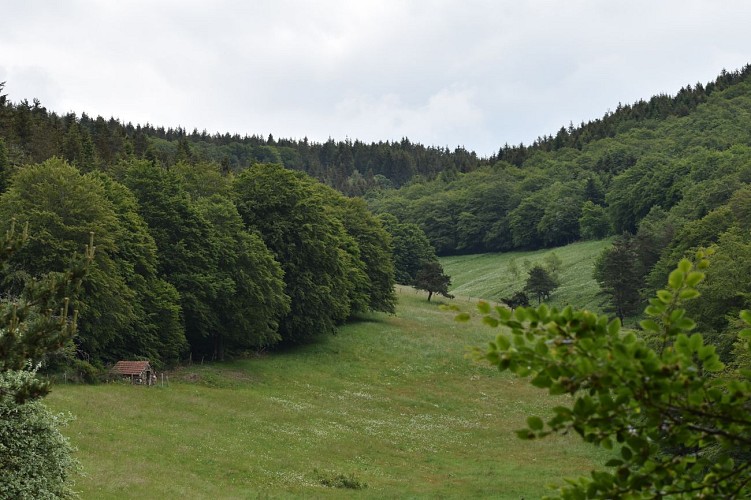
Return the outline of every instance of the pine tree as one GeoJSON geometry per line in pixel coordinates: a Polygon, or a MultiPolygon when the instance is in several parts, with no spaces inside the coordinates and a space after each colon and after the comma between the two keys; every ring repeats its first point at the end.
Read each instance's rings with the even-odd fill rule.
{"type": "Polygon", "coordinates": [[[641,302],[639,289],[643,286],[643,274],[634,237],[626,233],[615,240],[612,247],[604,250],[595,264],[594,277],[600,286],[604,294],[609,297],[612,308],[618,318],[622,321],[627,316],[634,314],[639,308],[641,302]]]}
{"type": "MultiPolygon", "coordinates": [[[[36,378],[36,365],[71,340],[76,331],[75,297],[94,255],[93,234],[83,256],[74,256],[67,271],[51,272],[42,278],[31,282],[16,296],[4,296],[0,302],[0,451],[0,498],[66,498],[72,495],[70,477],[78,466],[68,441],[59,431],[60,417],[54,415],[38,400],[49,392],[49,384],[36,378]]],[[[19,231],[13,219],[4,235],[0,235],[0,265],[5,266],[9,258],[25,244],[28,238],[28,230],[19,231]]]]}
{"type": "Polygon", "coordinates": [[[0,193],[4,192],[7,187],[9,175],[10,165],[7,155],[7,152],[4,141],[0,136],[0,193]]]}

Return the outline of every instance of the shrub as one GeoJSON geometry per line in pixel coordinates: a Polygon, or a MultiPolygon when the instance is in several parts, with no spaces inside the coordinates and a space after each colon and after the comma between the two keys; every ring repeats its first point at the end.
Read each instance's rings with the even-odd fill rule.
{"type": "Polygon", "coordinates": [[[317,477],[319,482],[324,486],[334,488],[338,488],[359,490],[367,488],[367,484],[358,479],[354,474],[344,475],[346,474],[323,473],[315,469],[314,473],[317,477]]]}
{"type": "Polygon", "coordinates": [[[78,469],[79,465],[71,455],[73,450],[67,439],[57,429],[66,424],[72,417],[50,412],[38,399],[18,403],[12,395],[36,376],[33,371],[9,371],[0,374],[0,479],[0,498],[28,499],[37,498],[70,498],[75,496],[70,478],[78,469]]]}

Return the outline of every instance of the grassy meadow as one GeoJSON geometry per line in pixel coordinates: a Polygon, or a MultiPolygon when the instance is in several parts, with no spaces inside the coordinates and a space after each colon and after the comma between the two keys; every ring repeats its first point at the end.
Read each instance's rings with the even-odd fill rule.
{"type": "MultiPolygon", "coordinates": [[[[550,407],[566,403],[566,397],[552,398],[527,383],[465,357],[467,346],[483,345],[495,332],[475,321],[467,325],[453,322],[454,314],[426,301],[426,295],[401,287],[397,315],[369,315],[314,344],[232,363],[195,365],[170,373],[167,386],[149,388],[116,383],[93,386],[57,385],[45,402],[56,411],[69,411],[77,418],[64,430],[75,446],[84,471],[76,483],[83,498],[272,498],[301,497],[423,498],[538,498],[564,478],[582,475],[607,460],[606,453],[582,443],[574,436],[558,436],[535,442],[520,441],[514,434],[531,414],[546,417],[550,407]],[[358,490],[323,485],[341,483],[344,477],[350,486],[368,485],[358,490]]],[[[471,307],[459,298],[453,302],[471,307]]]]}
{"type": "MultiPolygon", "coordinates": [[[[597,241],[586,241],[574,243],[563,247],[526,252],[514,252],[445,257],[440,259],[445,271],[452,279],[451,292],[459,297],[470,297],[496,301],[504,297],[510,297],[517,291],[522,290],[527,278],[527,270],[535,264],[543,264],[546,257],[553,253],[562,261],[560,273],[560,287],[554,291],[548,305],[561,308],[570,305],[579,308],[585,308],[595,312],[601,312],[601,299],[597,297],[599,288],[592,276],[595,260],[602,250],[611,244],[612,239],[597,241]],[[518,274],[514,276],[512,261],[516,266],[518,274]]],[[[536,301],[532,300],[531,304],[536,306],[536,301]]]]}

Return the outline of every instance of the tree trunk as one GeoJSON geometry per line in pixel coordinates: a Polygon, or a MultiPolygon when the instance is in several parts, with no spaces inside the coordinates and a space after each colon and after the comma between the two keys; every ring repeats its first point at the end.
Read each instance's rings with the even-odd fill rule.
{"type": "Polygon", "coordinates": [[[428,301],[429,303],[433,294],[433,292],[432,291],[428,291],[428,301]]]}
{"type": "Polygon", "coordinates": [[[214,359],[220,361],[224,361],[224,347],[223,340],[221,335],[214,335],[214,359]]]}

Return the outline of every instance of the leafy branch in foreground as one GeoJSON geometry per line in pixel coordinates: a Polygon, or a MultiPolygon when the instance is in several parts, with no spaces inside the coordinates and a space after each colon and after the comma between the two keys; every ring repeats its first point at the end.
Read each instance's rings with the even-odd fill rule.
{"type": "MultiPolygon", "coordinates": [[[[546,423],[538,416],[529,416],[526,429],[516,432],[521,439],[535,439],[554,433],[576,432],[586,441],[614,451],[614,457],[606,465],[608,470],[592,471],[591,476],[572,480],[558,491],[561,498],[739,498],[751,495],[751,462],[744,456],[751,447],[751,369],[728,376],[713,346],[705,344],[703,335],[692,332],[696,324],[685,316],[684,303],[699,296],[696,286],[704,279],[703,269],[708,266],[707,254],[699,251],[695,264],[685,258],[670,275],[667,289],[658,291],[645,311],[647,318],[640,324],[647,338],[621,330],[621,322],[586,311],[576,311],[569,307],[561,311],[542,305],[537,308],[518,308],[514,311],[482,303],[478,306],[485,324],[503,330],[486,349],[475,349],[476,356],[521,377],[529,377],[532,384],[554,395],[567,394],[572,396],[573,406],[557,406],[546,423]]],[[[748,352],[751,328],[747,328],[740,333],[744,349],[748,352]]],[[[751,312],[745,311],[740,314],[746,325],[751,325],[751,312]]],[[[469,315],[463,314],[456,319],[467,320],[469,315]]]]}

